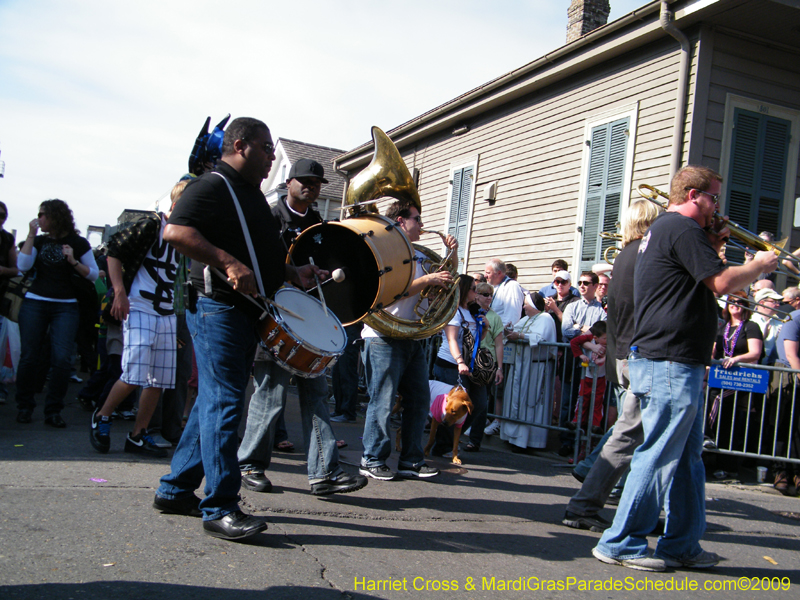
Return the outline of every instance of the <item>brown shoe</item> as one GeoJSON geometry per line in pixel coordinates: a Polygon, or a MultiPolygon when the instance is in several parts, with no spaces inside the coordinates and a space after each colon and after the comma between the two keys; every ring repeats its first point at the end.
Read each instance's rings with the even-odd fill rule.
{"type": "Polygon", "coordinates": [[[782,494],[786,494],[788,491],[788,480],[787,475],[785,471],[778,471],[775,473],[774,488],[782,494]]]}

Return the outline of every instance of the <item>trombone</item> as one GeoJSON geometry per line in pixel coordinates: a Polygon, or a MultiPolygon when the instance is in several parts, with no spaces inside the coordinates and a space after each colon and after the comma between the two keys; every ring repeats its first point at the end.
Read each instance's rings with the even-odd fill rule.
{"type": "Polygon", "coordinates": [[[733,294],[727,294],[717,298],[718,303],[724,303],[729,305],[733,304],[737,304],[743,307],[747,311],[769,317],[782,323],[785,323],[791,320],[791,311],[769,308],[749,297],[744,297],[733,294]],[[773,314],[771,315],[758,309],[772,310],[773,314]]]}
{"type": "MultiPolygon", "coordinates": [[[[776,243],[766,241],[732,221],[726,221],[725,225],[729,228],[731,235],[737,242],[727,241],[747,253],[752,249],[763,251],[772,252],[784,263],[775,270],[779,273],[795,279],[800,279],[798,275],[790,270],[787,264],[798,265],[798,257],[783,248],[788,238],[776,243]]],[[[637,187],[638,193],[644,198],[666,209],[668,203],[661,202],[658,197],[669,199],[669,194],[647,184],[642,184],[637,187]]],[[[718,221],[723,219],[719,212],[715,212],[714,216],[718,221]]]]}
{"type": "Polygon", "coordinates": [[[607,264],[613,265],[615,259],[621,250],[617,244],[622,243],[622,234],[609,232],[600,232],[599,237],[603,239],[613,240],[614,244],[606,248],[603,253],[603,258],[607,264]]]}

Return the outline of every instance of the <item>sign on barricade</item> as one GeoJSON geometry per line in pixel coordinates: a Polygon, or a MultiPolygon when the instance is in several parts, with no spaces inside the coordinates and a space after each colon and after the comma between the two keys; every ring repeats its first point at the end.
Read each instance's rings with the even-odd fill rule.
{"type": "Polygon", "coordinates": [[[742,367],[738,367],[734,369],[725,369],[718,365],[712,365],[710,369],[708,380],[708,387],[734,390],[738,391],[758,393],[767,393],[769,385],[769,379],[770,375],[769,371],[752,369],[742,367]]]}

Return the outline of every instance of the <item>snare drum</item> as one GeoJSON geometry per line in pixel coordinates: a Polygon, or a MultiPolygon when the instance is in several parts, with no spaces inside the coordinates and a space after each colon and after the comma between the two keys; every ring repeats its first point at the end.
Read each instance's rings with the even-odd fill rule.
{"type": "MultiPolygon", "coordinates": [[[[321,223],[305,229],[296,239],[289,252],[289,259],[297,265],[308,265],[312,256],[316,265],[331,272],[341,267],[345,274],[345,280],[340,283],[329,282],[323,289],[327,307],[346,325],[359,321],[372,309],[385,308],[402,298],[413,281],[415,266],[413,261],[414,249],[403,231],[389,219],[380,215],[368,213],[357,217],[338,222],[321,223]]],[[[316,290],[310,290],[311,294],[316,295],[316,290]]]]}
{"type": "Polygon", "coordinates": [[[301,316],[303,320],[281,312],[276,306],[271,305],[266,317],[258,323],[258,333],[270,356],[288,370],[298,376],[308,378],[319,376],[327,367],[332,367],[346,348],[347,338],[342,325],[337,317],[331,312],[326,316],[321,302],[302,291],[288,287],[277,290],[273,301],[301,316]]]}

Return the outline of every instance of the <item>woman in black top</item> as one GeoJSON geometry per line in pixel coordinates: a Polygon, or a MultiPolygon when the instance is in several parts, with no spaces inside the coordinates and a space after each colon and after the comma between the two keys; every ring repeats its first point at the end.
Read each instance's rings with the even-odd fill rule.
{"type": "Polygon", "coordinates": [[[22,272],[35,268],[35,277],[20,310],[19,319],[21,354],[17,377],[17,422],[30,423],[35,405],[34,394],[40,374],[41,355],[48,349],[42,347],[49,329],[50,337],[50,375],[45,402],[45,423],[53,427],[61,428],[67,426],[60,415],[67,388],[79,317],[79,310],[75,289],[77,278],[84,278],[92,282],[98,277],[98,269],[88,241],[77,234],[71,210],[65,202],[55,199],[41,203],[37,217],[30,222],[28,235],[19,255],[18,266],[22,272]],[[36,235],[40,228],[44,235],[36,235]]]}
{"type": "MultiPolygon", "coordinates": [[[[713,350],[713,359],[722,360],[723,369],[734,369],[739,364],[758,363],[763,354],[763,336],[757,324],[749,320],[752,314],[748,307],[745,291],[739,291],[728,295],[728,301],[723,311],[724,322],[721,326],[713,350]]],[[[744,436],[747,415],[751,414],[751,422],[755,424],[754,415],[760,414],[761,395],[739,392],[735,394],[733,390],[711,390],[708,403],[706,436],[714,441],[715,445],[722,449],[741,451],[745,449],[744,436]],[[735,417],[735,428],[731,439],[731,427],[735,417]]],[[[723,461],[729,470],[736,470],[733,461],[723,461]]],[[[750,428],[753,432],[758,428],[750,428]]]]}

